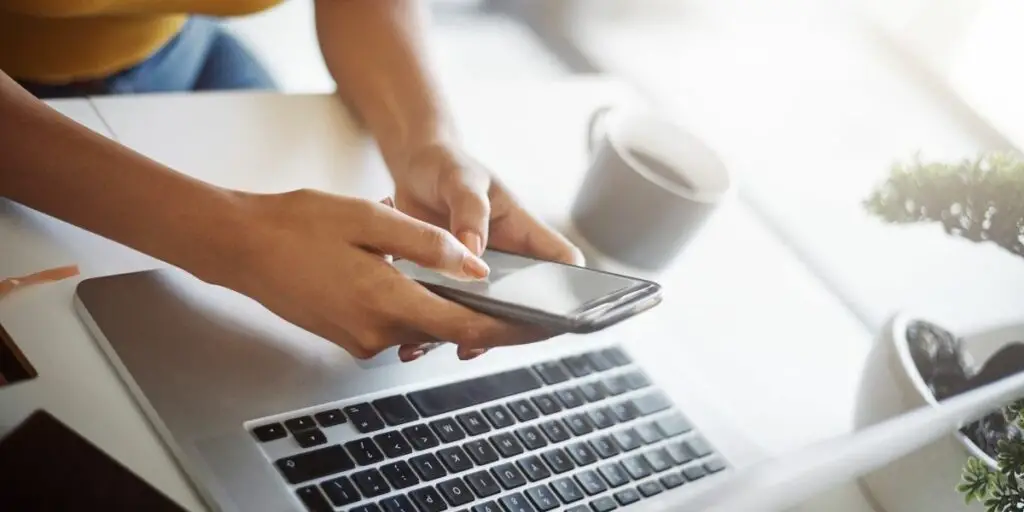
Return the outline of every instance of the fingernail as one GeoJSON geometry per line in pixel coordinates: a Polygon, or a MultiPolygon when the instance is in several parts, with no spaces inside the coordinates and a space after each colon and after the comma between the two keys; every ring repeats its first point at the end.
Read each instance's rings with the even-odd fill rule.
{"type": "Polygon", "coordinates": [[[483,260],[474,255],[467,255],[464,259],[462,268],[464,273],[470,276],[478,279],[482,279],[487,277],[489,273],[489,268],[483,260]]]}
{"type": "Polygon", "coordinates": [[[470,231],[464,231],[460,236],[461,241],[474,255],[478,256],[482,255],[483,250],[481,237],[477,233],[470,231]]]}
{"type": "Polygon", "coordinates": [[[465,360],[469,360],[474,359],[482,355],[488,351],[488,349],[473,349],[467,351],[466,355],[465,360]]]}
{"type": "Polygon", "coordinates": [[[418,351],[415,351],[411,354],[403,361],[407,362],[411,362],[416,360],[421,357],[425,354],[425,351],[421,350],[416,350],[418,351]]]}
{"type": "Polygon", "coordinates": [[[383,204],[389,207],[394,207],[394,203],[393,199],[389,196],[390,197],[386,197],[380,202],[383,204]]]}

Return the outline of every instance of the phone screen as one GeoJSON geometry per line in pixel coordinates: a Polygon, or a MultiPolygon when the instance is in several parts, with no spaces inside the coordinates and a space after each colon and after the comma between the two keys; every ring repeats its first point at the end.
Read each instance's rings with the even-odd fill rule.
{"type": "Polygon", "coordinates": [[[600,298],[642,285],[643,282],[625,277],[597,272],[579,267],[537,260],[502,252],[486,251],[482,258],[490,268],[490,274],[487,279],[476,281],[465,281],[449,277],[404,260],[395,261],[395,266],[406,275],[418,281],[470,293],[496,301],[545,312],[560,316],[566,316],[577,311],[586,304],[600,298]]]}

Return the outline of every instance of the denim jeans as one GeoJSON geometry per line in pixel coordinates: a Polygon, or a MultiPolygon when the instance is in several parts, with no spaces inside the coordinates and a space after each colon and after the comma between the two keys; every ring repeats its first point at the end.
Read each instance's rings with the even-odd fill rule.
{"type": "Polygon", "coordinates": [[[269,74],[252,54],[214,19],[205,17],[191,17],[179,33],[159,50],[139,64],[101,79],[60,85],[43,84],[21,81],[21,85],[40,99],[97,95],[131,94],[135,93],[201,91],[237,89],[276,89],[276,85],[269,74]]]}

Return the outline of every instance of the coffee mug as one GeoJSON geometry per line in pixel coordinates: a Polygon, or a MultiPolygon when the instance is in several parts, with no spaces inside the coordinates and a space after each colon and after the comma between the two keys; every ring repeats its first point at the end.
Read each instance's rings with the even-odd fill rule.
{"type": "Polygon", "coordinates": [[[733,189],[732,177],[716,153],[687,130],[661,115],[634,107],[601,107],[593,113],[588,124],[587,142],[590,159],[589,168],[571,209],[573,230],[589,247],[617,263],[645,271],[660,271],[670,264],[700,230],[712,214],[733,189]]]}

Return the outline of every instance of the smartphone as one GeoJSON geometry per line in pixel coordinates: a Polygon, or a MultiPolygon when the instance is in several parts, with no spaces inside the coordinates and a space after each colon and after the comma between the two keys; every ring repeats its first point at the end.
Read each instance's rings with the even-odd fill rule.
{"type": "Polygon", "coordinates": [[[566,264],[547,261],[501,251],[487,250],[481,258],[490,266],[490,275],[484,280],[470,281],[453,278],[405,260],[396,261],[395,266],[406,275],[422,284],[438,295],[481,312],[508,320],[541,325],[561,333],[590,333],[606,328],[650,309],[661,303],[661,286],[647,280],[566,264]]]}

